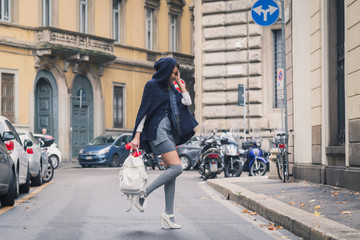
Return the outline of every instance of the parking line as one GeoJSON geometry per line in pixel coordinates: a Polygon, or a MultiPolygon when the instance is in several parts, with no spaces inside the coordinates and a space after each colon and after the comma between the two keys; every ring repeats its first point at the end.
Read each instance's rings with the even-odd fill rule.
{"type": "Polygon", "coordinates": [[[34,190],[20,199],[19,199],[15,202],[14,206],[7,206],[0,209],[0,215],[1,215],[13,208],[29,199],[33,197],[37,194],[47,186],[53,182],[54,181],[50,181],[50,182],[44,184],[38,187],[34,190]]]}

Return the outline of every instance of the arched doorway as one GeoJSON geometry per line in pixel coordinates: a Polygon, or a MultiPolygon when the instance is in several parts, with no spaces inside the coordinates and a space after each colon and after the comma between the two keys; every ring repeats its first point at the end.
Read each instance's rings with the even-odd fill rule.
{"type": "Polygon", "coordinates": [[[81,148],[87,144],[93,137],[94,127],[94,112],[93,93],[92,86],[88,78],[84,75],[79,75],[75,78],[72,90],[72,104],[71,102],[72,110],[72,146],[72,156],[75,157],[77,156],[81,148]]]}
{"type": "Polygon", "coordinates": [[[56,142],[58,142],[58,115],[57,117],[58,109],[58,103],[57,99],[58,93],[56,81],[54,77],[50,72],[44,71],[39,71],[36,77],[35,92],[35,116],[34,133],[41,133],[41,129],[46,128],[48,133],[54,137],[56,142]]]}

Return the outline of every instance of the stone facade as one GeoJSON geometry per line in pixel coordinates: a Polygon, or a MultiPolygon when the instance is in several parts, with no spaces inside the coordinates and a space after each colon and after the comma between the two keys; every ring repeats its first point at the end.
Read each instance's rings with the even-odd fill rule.
{"type": "Polygon", "coordinates": [[[334,1],[306,0],[304,1],[293,1],[292,14],[294,33],[292,37],[294,49],[293,58],[294,62],[293,73],[294,113],[293,117],[295,134],[294,145],[294,177],[318,183],[334,185],[356,190],[360,190],[360,162],[360,84],[359,80],[360,65],[358,60],[360,56],[360,43],[359,39],[360,33],[360,18],[356,13],[360,11],[360,0],[338,0],[334,1]]]}
{"type": "MultiPolygon", "coordinates": [[[[247,116],[246,121],[247,129],[256,128],[262,129],[269,128],[278,128],[280,121],[280,109],[273,108],[273,98],[266,95],[272,93],[273,85],[273,60],[265,62],[266,55],[272,60],[273,50],[267,51],[263,49],[265,40],[272,42],[271,30],[281,28],[280,24],[270,29],[266,29],[254,23],[251,17],[250,9],[256,0],[235,0],[233,1],[204,1],[197,6],[201,8],[201,15],[195,15],[196,20],[201,22],[201,30],[197,29],[196,33],[201,36],[201,43],[195,43],[195,47],[198,51],[195,57],[202,66],[196,65],[196,71],[200,72],[197,76],[202,79],[196,79],[198,87],[196,97],[202,99],[197,99],[196,114],[202,128],[206,130],[239,128],[242,132],[244,125],[244,112],[247,116]],[[238,84],[243,84],[246,89],[246,107],[238,106],[238,84]],[[235,44],[240,44],[242,48],[236,49],[235,44]],[[268,93],[265,92],[264,88],[268,88],[268,93]]],[[[265,146],[269,143],[264,141],[265,146]]]]}

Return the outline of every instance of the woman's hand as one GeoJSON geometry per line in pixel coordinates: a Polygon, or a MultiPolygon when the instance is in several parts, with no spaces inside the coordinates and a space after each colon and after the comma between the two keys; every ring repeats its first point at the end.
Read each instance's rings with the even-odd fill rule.
{"type": "Polygon", "coordinates": [[[187,91],[185,87],[185,85],[181,80],[180,76],[180,72],[179,70],[177,75],[175,75],[175,80],[179,87],[182,93],[188,92],[187,91]]]}
{"type": "Polygon", "coordinates": [[[140,146],[140,134],[141,134],[140,132],[136,132],[134,139],[130,142],[130,144],[132,148],[137,150],[140,146]]]}

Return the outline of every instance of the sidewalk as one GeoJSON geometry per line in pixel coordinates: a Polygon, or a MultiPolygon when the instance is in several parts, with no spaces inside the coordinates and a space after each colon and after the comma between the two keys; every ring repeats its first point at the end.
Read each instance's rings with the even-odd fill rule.
{"type": "Polygon", "coordinates": [[[308,239],[360,239],[360,193],[341,188],[325,185],[320,185],[302,181],[282,183],[279,179],[270,179],[266,176],[261,176],[249,177],[246,176],[237,178],[223,178],[207,180],[207,183],[222,194],[228,199],[236,202],[246,208],[255,212],[273,222],[277,225],[284,227],[298,236],[308,239]]]}

